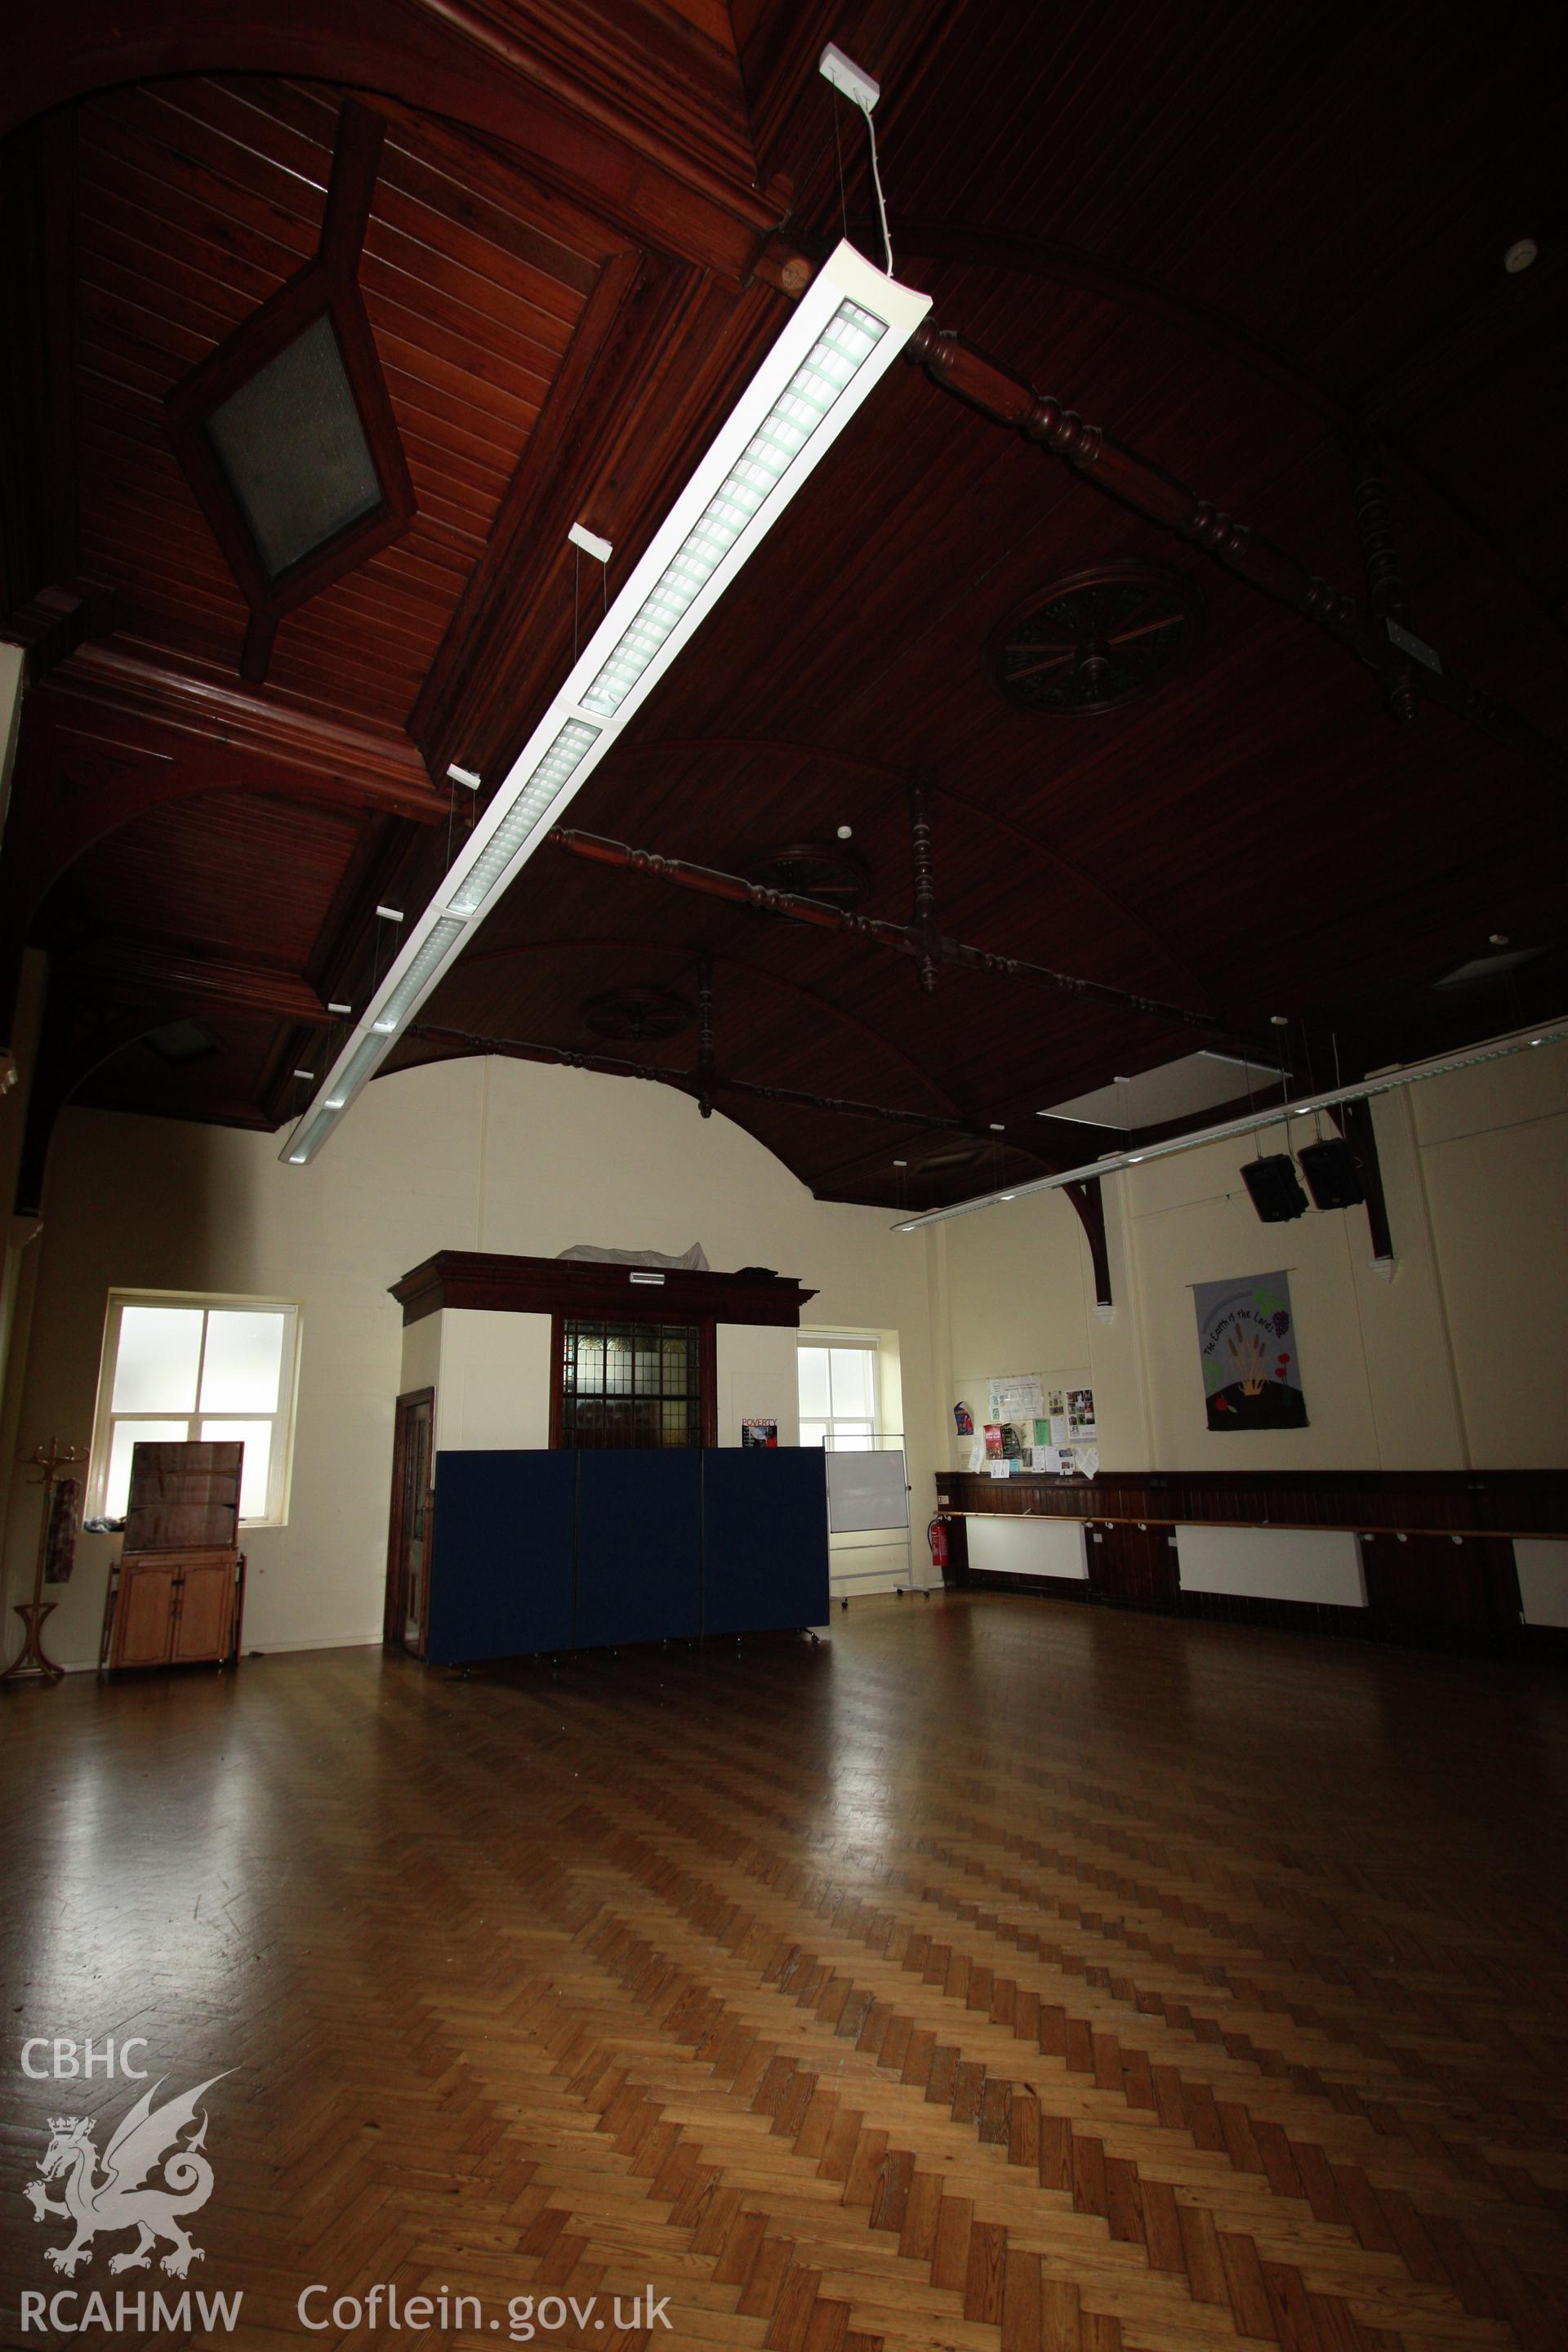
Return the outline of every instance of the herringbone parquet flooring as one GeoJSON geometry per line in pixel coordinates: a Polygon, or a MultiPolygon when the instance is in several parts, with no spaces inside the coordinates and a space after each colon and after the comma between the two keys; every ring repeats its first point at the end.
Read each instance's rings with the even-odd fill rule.
{"type": "MultiPolygon", "coordinates": [[[[208,2098],[216,2192],[191,2227],[206,2253],[189,2284],[243,2291],[240,2344],[504,2343],[511,2297],[600,2302],[538,2343],[808,2352],[1196,2352],[1253,2342],[1300,2352],[1562,2351],[1568,2343],[1568,2151],[1562,1844],[1568,1688],[1547,1674],[984,1595],[858,1603],[820,1650],[789,1641],[584,1657],[461,1681],[367,1650],[249,1662],[234,1679],[191,1675],[15,1694],[0,1715],[9,1810],[5,1942],[10,2061],[0,2221],[9,2343],[23,2289],[60,2287],[21,2189],[42,2152],[47,2115],[92,2111],[102,2145],[135,2085],[26,2081],[16,2069],[26,2035],[140,2036],[172,2089],[232,2068],[208,2098]],[[331,2324],[330,2306],[374,2284],[482,2301],[458,2329],[331,2324]],[[651,2285],[671,2326],[614,2325],[651,2285]]],[[[117,2240],[72,2285],[171,2285],[156,2272],[108,2280],[117,2240]]]]}

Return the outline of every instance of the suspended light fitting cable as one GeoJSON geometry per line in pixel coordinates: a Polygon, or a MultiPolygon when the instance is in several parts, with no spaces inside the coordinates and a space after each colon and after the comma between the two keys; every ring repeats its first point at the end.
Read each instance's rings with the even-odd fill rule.
{"type": "MultiPolygon", "coordinates": [[[[590,635],[508,775],[500,782],[423,914],[410,921],[401,950],[375,986],[336,1063],[283,1147],[281,1157],[296,1166],[311,1160],[478,924],[488,914],[889,367],[929,310],[929,298],[900,286],[845,243],[825,263],[640,560],[590,635]]],[[[611,550],[579,525],[569,534],[574,546],[604,562],[611,550]]]]}
{"type": "Polygon", "coordinates": [[[828,44],[819,61],[819,71],[831,86],[850,100],[862,113],[867,128],[872,184],[877,205],[888,276],[893,274],[893,258],[885,202],[880,180],[873,110],[880,95],[880,85],[833,44],[828,44]]]}

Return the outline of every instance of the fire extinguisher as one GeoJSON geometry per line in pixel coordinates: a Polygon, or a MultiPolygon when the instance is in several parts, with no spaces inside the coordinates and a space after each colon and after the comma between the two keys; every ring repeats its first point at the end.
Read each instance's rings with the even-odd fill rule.
{"type": "Polygon", "coordinates": [[[929,1522],[927,1533],[933,1566],[939,1572],[944,1572],[949,1563],[949,1537],[945,1520],[938,1516],[929,1522]]]}

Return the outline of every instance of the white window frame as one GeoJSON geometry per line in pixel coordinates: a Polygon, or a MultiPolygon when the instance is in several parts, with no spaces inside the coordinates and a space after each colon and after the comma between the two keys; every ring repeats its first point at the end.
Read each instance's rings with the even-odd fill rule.
{"type": "Polygon", "coordinates": [[[272,1426],[267,1509],[261,1517],[240,1519],[240,1527],[250,1529],[287,1525],[290,1493],[303,1314],[299,1300],[273,1297],[114,1288],[108,1295],[84,1514],[89,1517],[103,1516],[114,1433],[120,1422],[167,1423],[184,1419],[189,1438],[197,1438],[202,1421],[268,1420],[272,1426]],[[278,1405],[271,1415],[199,1411],[199,1402],[206,1339],[205,1320],[196,1381],[197,1407],[188,1413],[143,1412],[114,1413],[112,1403],[122,1312],[128,1307],[212,1310],[254,1310],[283,1313],[288,1319],[283,1346],[278,1405]]]}
{"type": "MultiPolygon", "coordinates": [[[[801,1328],[797,1335],[797,1367],[799,1354],[809,1349],[826,1351],[852,1349],[868,1355],[870,1364],[872,1402],[869,1432],[862,1445],[858,1433],[865,1428],[866,1417],[863,1413],[818,1415],[807,1414],[801,1404],[798,1423],[803,1432],[806,1424],[825,1427],[824,1452],[836,1451],[835,1435],[837,1423],[856,1424],[855,1450],[877,1450],[885,1433],[882,1427],[882,1391],[879,1336],[873,1334],[801,1328]]],[[[832,1402],[831,1369],[829,1365],[829,1399],[832,1402]]]]}

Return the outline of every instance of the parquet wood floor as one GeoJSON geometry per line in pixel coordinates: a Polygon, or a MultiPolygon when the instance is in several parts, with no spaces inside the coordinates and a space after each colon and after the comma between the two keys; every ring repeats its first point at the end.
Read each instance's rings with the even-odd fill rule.
{"type": "MultiPolygon", "coordinates": [[[[216,2191],[191,2228],[205,2252],[189,2284],[245,2291],[239,2329],[193,2339],[247,2346],[505,2344],[510,2297],[598,2297],[602,2320],[537,2335],[538,2344],[786,2352],[1200,2352],[1251,2342],[1299,2352],[1561,2352],[1568,2343],[1568,2036],[1561,1874],[1568,1686],[1547,1673],[989,1595],[858,1602],[819,1651],[792,1641],[599,1654],[460,1681],[369,1650],[250,1661],[231,1679],[195,1675],[15,1693],[0,1712],[8,1810],[5,1942],[9,2054],[0,2218],[6,2344],[49,2341],[18,2326],[21,2292],[61,2287],[43,2252],[64,2238],[23,2201],[56,2112],[119,2118],[136,2085],[24,2078],[24,2038],[140,2035],[173,2090],[231,2068],[207,2098],[216,2191]],[[310,2283],[362,2301],[372,2284],[482,2299],[478,2327],[301,2326],[296,2299],[310,2283]],[[672,2324],[615,2326],[650,2284],[672,2324]]],[[[73,2287],[174,2287],[156,2271],[109,2280],[110,2241],[73,2287]]]]}

